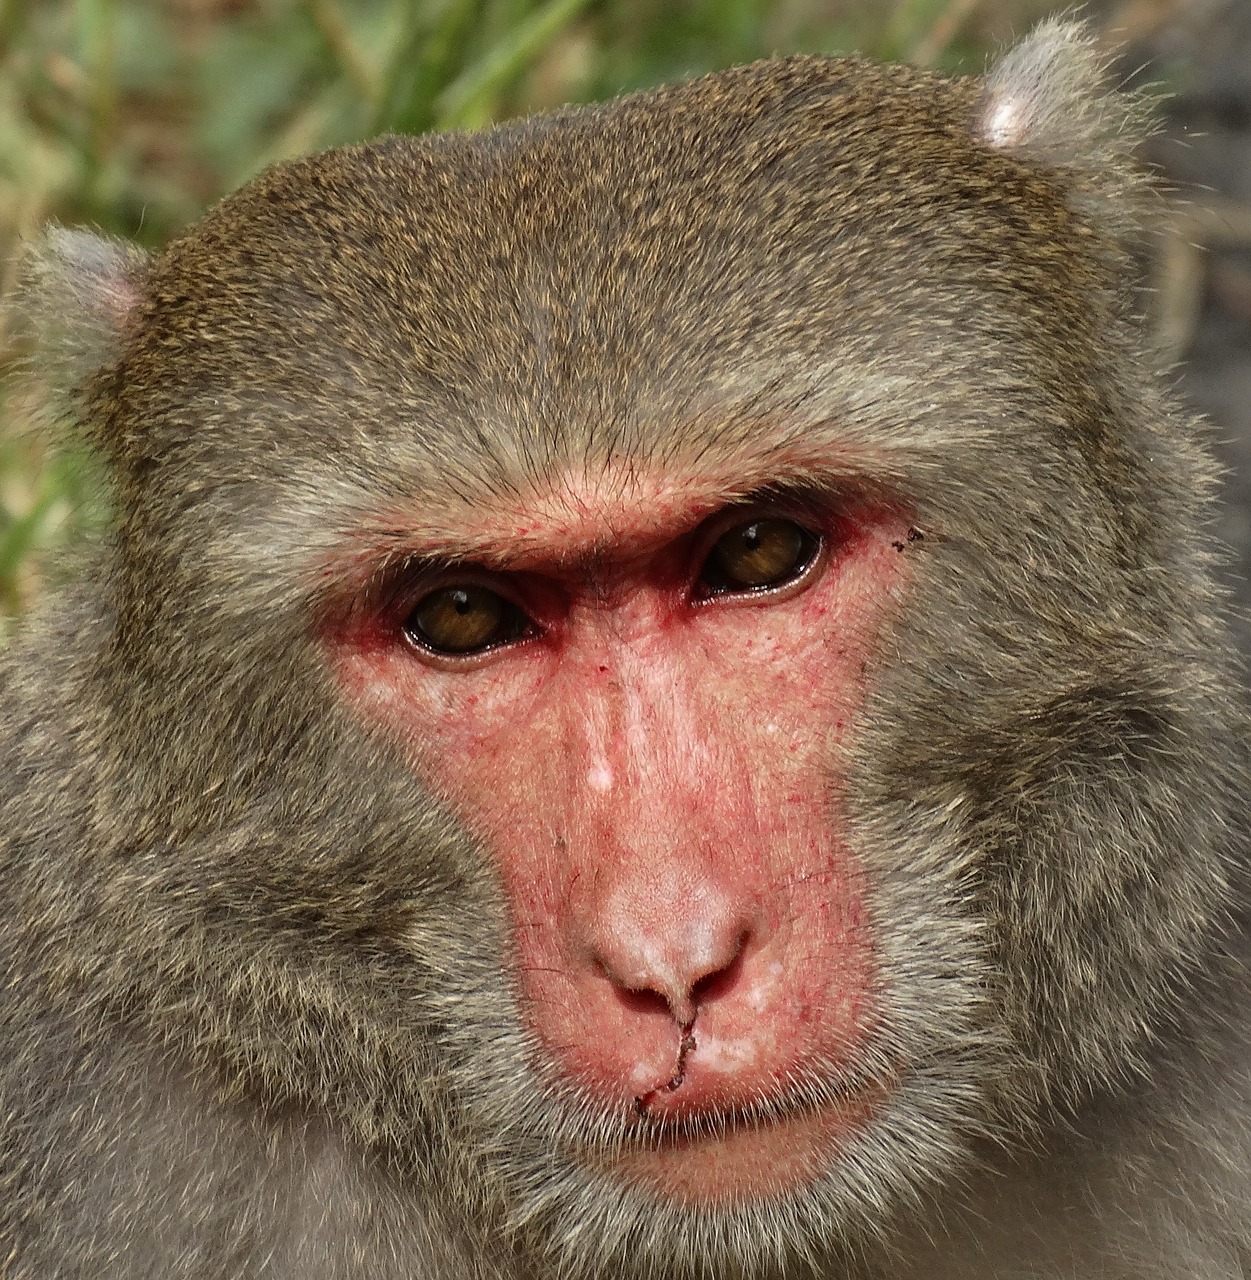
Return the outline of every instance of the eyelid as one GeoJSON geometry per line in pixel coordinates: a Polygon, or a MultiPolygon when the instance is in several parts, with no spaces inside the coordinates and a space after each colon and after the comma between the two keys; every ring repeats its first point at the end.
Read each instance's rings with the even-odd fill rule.
{"type": "Polygon", "coordinates": [[[766,497],[723,508],[708,519],[696,532],[694,558],[701,565],[719,538],[732,529],[759,520],[773,519],[791,521],[818,538],[824,537],[824,530],[830,519],[830,512],[817,500],[800,495],[792,496],[783,495],[773,499],[766,497]]]}
{"type": "Polygon", "coordinates": [[[474,564],[441,563],[433,564],[425,562],[406,570],[402,568],[396,572],[390,586],[384,589],[392,612],[405,617],[426,596],[440,590],[456,587],[477,587],[493,592],[533,620],[532,611],[523,598],[512,575],[495,572],[474,564]]]}

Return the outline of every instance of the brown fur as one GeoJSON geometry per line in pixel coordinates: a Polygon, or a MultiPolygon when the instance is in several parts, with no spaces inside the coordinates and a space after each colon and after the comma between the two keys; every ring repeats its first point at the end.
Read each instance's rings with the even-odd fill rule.
{"type": "Polygon", "coordinates": [[[1247,720],[1205,540],[1213,464],[1142,348],[1120,235],[1133,218],[1133,106],[1106,94],[1081,30],[1049,24],[979,82],[854,61],[782,60],[472,135],[382,140],[279,166],[224,202],[150,262],[78,234],[53,231],[31,259],[27,308],[47,347],[52,415],[71,415],[108,466],[118,520],[82,583],[53,600],[5,659],[0,696],[0,957],[7,995],[0,1017],[0,1274],[43,1277],[881,1276],[1238,1276],[1251,1264],[1244,885],[1247,720]],[[543,1086],[515,1008],[498,886],[483,852],[418,789],[399,748],[344,709],[314,636],[329,591],[323,570],[363,535],[403,547],[379,511],[428,513],[536,491],[573,467],[731,465],[749,455],[755,470],[726,485],[727,501],[777,475],[878,489],[910,504],[919,530],[911,590],[884,639],[850,761],[849,822],[870,889],[883,987],[882,1054],[905,1065],[895,1104],[851,1160],[805,1196],[713,1213],[653,1203],[574,1164],[559,1141],[579,1124],[543,1086]]]}

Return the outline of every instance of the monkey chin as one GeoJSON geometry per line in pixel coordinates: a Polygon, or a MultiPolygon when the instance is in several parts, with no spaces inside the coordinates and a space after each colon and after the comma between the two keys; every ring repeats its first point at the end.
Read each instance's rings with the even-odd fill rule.
{"type": "Polygon", "coordinates": [[[775,1119],[728,1120],[714,1132],[684,1130],[664,1134],[650,1145],[623,1152],[610,1166],[612,1172],[639,1189],[689,1208],[731,1208],[751,1202],[779,1198],[802,1191],[828,1172],[849,1140],[868,1124],[876,1108],[875,1100],[862,1094],[842,1102],[792,1112],[775,1119]]]}

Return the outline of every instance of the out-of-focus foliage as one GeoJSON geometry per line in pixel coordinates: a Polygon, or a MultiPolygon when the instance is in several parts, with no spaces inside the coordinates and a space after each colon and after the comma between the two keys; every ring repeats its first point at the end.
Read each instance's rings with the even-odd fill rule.
{"type": "MultiPolygon", "coordinates": [[[[568,101],[588,100],[778,52],[858,52],[975,69],[987,45],[1010,38],[1048,7],[1045,0],[901,0],[879,4],[853,0],[0,0],[0,300],[14,285],[20,241],[47,219],[86,225],[156,246],[220,195],[279,158],[383,132],[468,127],[568,101]]],[[[0,384],[0,630],[38,594],[47,548],[73,540],[98,510],[82,463],[66,458],[49,465],[41,442],[24,433],[10,378],[0,384]]],[[[20,342],[0,330],[0,357],[21,360],[20,342]]]]}

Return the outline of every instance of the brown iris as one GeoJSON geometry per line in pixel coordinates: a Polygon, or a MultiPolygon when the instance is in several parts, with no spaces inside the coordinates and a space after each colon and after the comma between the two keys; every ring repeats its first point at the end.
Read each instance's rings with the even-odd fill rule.
{"type": "Polygon", "coordinates": [[[712,595],[763,591],[782,586],[799,578],[815,559],[820,543],[816,536],[794,521],[776,517],[763,517],[734,526],[721,535],[714,544],[701,572],[700,584],[705,594],[712,595]]]}
{"type": "Polygon", "coordinates": [[[453,655],[473,654],[518,639],[527,630],[527,619],[518,607],[496,592],[477,584],[458,584],[440,588],[419,599],[404,623],[404,631],[414,642],[437,653],[453,655]]]}

